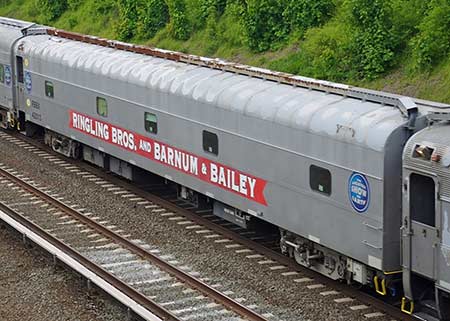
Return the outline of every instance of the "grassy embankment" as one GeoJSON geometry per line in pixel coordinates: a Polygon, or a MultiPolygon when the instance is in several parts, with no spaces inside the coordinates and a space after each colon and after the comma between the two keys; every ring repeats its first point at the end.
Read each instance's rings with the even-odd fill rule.
{"type": "MultiPolygon", "coordinates": [[[[394,33],[395,45],[391,46],[393,56],[387,58],[382,70],[366,72],[364,68],[354,68],[352,40],[355,30],[351,24],[355,12],[349,9],[349,3],[363,2],[369,0],[328,0],[333,2],[333,8],[329,16],[316,25],[301,29],[292,28],[280,35],[280,40],[273,41],[268,48],[252,45],[248,30],[243,22],[248,11],[242,10],[245,6],[237,0],[227,2],[227,6],[213,20],[199,21],[200,9],[199,3],[206,0],[185,0],[185,16],[189,30],[186,40],[175,39],[180,37],[174,36],[174,25],[170,22],[149,37],[148,33],[138,32],[128,35],[127,41],[195,54],[220,58],[292,73],[335,81],[438,101],[450,103],[450,58],[448,47],[435,49],[436,44],[428,43],[435,37],[443,37],[442,32],[435,35],[426,28],[433,29],[433,17],[424,21],[434,13],[439,20],[450,11],[433,13],[432,7],[420,12],[411,4],[422,0],[392,0],[392,15],[389,21],[392,25],[388,31],[394,33]],[[423,66],[418,66],[418,59],[422,58],[420,48],[424,43],[439,53],[426,56],[432,60],[423,66]],[[421,35],[427,41],[419,43],[421,35]]],[[[127,0],[66,0],[67,5],[57,17],[46,17],[45,12],[40,5],[40,0],[0,0],[0,15],[44,23],[63,29],[115,39],[124,38],[119,26],[124,16],[124,10],[119,6],[127,0]]],[[[263,15],[258,11],[263,17],[259,20],[250,20],[258,26],[266,27],[263,15]]],[[[267,20],[271,28],[278,28],[277,22],[267,20]]],[[[140,22],[136,22],[135,29],[142,28],[140,22]]],[[[436,4],[448,0],[434,0],[436,4]]],[[[445,29],[448,21],[442,23],[445,29]]],[[[373,0],[381,2],[386,0],[373,0]]]]}

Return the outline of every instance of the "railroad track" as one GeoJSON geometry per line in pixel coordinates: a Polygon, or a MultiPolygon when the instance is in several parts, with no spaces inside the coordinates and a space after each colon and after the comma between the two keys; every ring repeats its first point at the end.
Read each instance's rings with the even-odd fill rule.
{"type": "Polygon", "coordinates": [[[166,261],[158,255],[158,251],[136,241],[131,241],[118,232],[104,226],[88,213],[82,213],[63,203],[49,189],[36,187],[33,181],[23,177],[12,169],[4,168],[0,163],[0,187],[11,190],[11,204],[0,204],[3,219],[13,226],[21,226],[21,232],[25,235],[38,235],[34,240],[39,246],[45,242],[57,247],[62,255],[66,255],[76,260],[96,276],[93,282],[101,279],[120,292],[128,297],[128,307],[147,320],[172,320],[176,321],[187,320],[221,320],[236,321],[241,320],[264,321],[270,320],[257,313],[179,268],[166,261]],[[30,212],[30,204],[35,208],[30,212]]]}
{"type": "Polygon", "coordinates": [[[330,297],[331,301],[347,304],[344,308],[348,308],[355,311],[363,311],[363,316],[369,320],[386,317],[399,320],[416,320],[409,316],[401,313],[399,309],[357,289],[328,279],[312,271],[300,267],[291,259],[274,250],[274,244],[258,235],[251,233],[250,237],[241,229],[211,215],[209,211],[191,209],[188,204],[174,203],[173,195],[165,192],[163,188],[158,187],[143,189],[109,173],[82,162],[65,159],[35,141],[18,134],[7,134],[0,131],[0,136],[21,147],[29,150],[41,157],[71,172],[88,180],[136,205],[144,207],[152,212],[160,215],[176,224],[180,224],[187,229],[212,240],[216,243],[243,255],[247,259],[256,261],[274,272],[280,270],[280,277],[290,277],[294,283],[305,286],[312,291],[321,290],[320,295],[330,297]],[[159,196],[153,194],[157,189],[159,196]]]}

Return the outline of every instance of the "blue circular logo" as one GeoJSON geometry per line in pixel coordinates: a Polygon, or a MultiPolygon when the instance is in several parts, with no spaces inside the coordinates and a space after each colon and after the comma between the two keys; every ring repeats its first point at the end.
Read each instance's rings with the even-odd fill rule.
{"type": "Polygon", "coordinates": [[[10,66],[6,65],[4,70],[5,76],[5,81],[7,86],[10,86],[11,84],[12,79],[11,70],[10,66]]]}
{"type": "Polygon", "coordinates": [[[28,94],[30,94],[32,89],[32,80],[31,73],[27,71],[26,73],[25,71],[25,83],[26,89],[28,94]]]}
{"type": "Polygon", "coordinates": [[[352,206],[357,212],[362,213],[368,209],[370,201],[370,190],[369,183],[364,175],[357,173],[353,173],[350,177],[348,186],[348,190],[350,202],[352,206]]]}

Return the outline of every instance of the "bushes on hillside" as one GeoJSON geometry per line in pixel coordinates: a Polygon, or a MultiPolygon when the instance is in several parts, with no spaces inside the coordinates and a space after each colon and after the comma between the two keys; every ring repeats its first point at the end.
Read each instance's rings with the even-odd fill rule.
{"type": "Polygon", "coordinates": [[[302,74],[322,79],[327,79],[336,81],[340,81],[355,76],[353,69],[351,58],[352,56],[349,51],[350,44],[352,40],[351,33],[351,26],[336,21],[326,25],[321,28],[313,28],[306,32],[304,41],[300,52],[299,59],[301,64],[300,69],[295,70],[296,73],[302,74]]]}
{"type": "Polygon", "coordinates": [[[281,41],[285,39],[288,33],[288,29],[283,20],[283,16],[284,6],[282,2],[277,0],[247,0],[247,6],[244,18],[244,24],[247,37],[248,46],[253,50],[259,52],[273,48],[281,41]]]}
{"type": "Polygon", "coordinates": [[[312,27],[318,26],[327,21],[332,15],[334,8],[334,4],[332,0],[290,0],[287,4],[283,13],[286,23],[290,24],[290,28],[293,30],[297,30],[304,31],[312,27]]]}
{"type": "Polygon", "coordinates": [[[165,0],[117,0],[117,5],[119,13],[119,21],[116,30],[119,40],[128,40],[134,37],[147,38],[153,37],[160,29],[164,28],[169,21],[169,9],[165,0]]]}
{"type": "Polygon", "coordinates": [[[450,4],[448,0],[433,0],[429,5],[429,9],[428,13],[418,27],[419,33],[412,41],[413,54],[416,67],[420,69],[428,69],[437,64],[450,53],[450,4]]]}
{"type": "Polygon", "coordinates": [[[307,0],[247,0],[244,18],[244,27],[246,31],[248,45],[253,50],[258,52],[276,48],[282,41],[286,39],[289,33],[296,30],[305,31],[309,28],[320,25],[331,17],[334,7],[333,0],[317,0],[313,1],[307,0]]]}
{"type": "MultiPolygon", "coordinates": [[[[88,10],[90,15],[98,18],[107,16],[116,26],[115,33],[120,40],[139,41],[155,37],[160,30],[165,30],[155,39],[182,40],[174,42],[174,49],[199,47],[200,54],[231,56],[238,54],[243,46],[256,53],[287,47],[286,55],[275,62],[258,61],[283,70],[326,79],[342,81],[365,79],[373,79],[391,69],[403,59],[408,58],[409,65],[421,70],[431,69],[450,55],[450,0],[234,0],[29,0],[37,12],[39,22],[51,24],[67,10],[71,11],[88,10]],[[193,34],[193,42],[201,43],[193,46],[182,42],[189,39],[193,34]]],[[[69,15],[69,28],[76,27],[78,21],[69,15]]]]}
{"type": "Polygon", "coordinates": [[[410,39],[419,33],[419,26],[428,9],[428,2],[421,0],[392,0],[392,6],[394,14],[392,18],[393,35],[397,36],[397,41],[401,48],[401,50],[407,49],[410,39]]]}
{"type": "Polygon", "coordinates": [[[68,5],[67,0],[36,0],[36,5],[39,10],[43,23],[48,23],[60,17],[64,12],[67,9],[68,5]]]}
{"type": "Polygon", "coordinates": [[[203,21],[204,22],[206,22],[207,18],[210,16],[212,11],[215,11],[218,17],[224,13],[227,2],[226,0],[200,0],[200,14],[197,18],[203,21]]]}
{"type": "Polygon", "coordinates": [[[187,17],[186,12],[186,5],[185,0],[166,0],[168,6],[170,19],[169,26],[169,31],[173,38],[180,40],[186,40],[190,37],[191,31],[191,26],[190,22],[187,17]]]}
{"type": "Polygon", "coordinates": [[[119,21],[116,32],[120,40],[127,40],[131,38],[136,34],[137,28],[137,24],[139,16],[138,13],[138,2],[134,0],[117,0],[117,3],[119,11],[119,21]]]}
{"type": "Polygon", "coordinates": [[[169,10],[167,5],[164,0],[146,0],[144,4],[140,14],[141,18],[141,29],[140,33],[142,37],[147,38],[152,38],[160,29],[164,28],[169,21],[169,10]]]}
{"type": "Polygon", "coordinates": [[[354,32],[354,36],[350,49],[354,62],[354,68],[358,73],[360,78],[373,79],[388,69],[391,65],[393,61],[396,44],[392,32],[392,20],[393,12],[389,1],[381,0],[349,0],[351,16],[351,22],[354,32]]]}

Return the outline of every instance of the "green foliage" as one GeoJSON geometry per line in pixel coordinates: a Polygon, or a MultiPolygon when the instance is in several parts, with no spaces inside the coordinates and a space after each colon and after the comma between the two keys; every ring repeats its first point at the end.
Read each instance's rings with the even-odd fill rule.
{"type": "Polygon", "coordinates": [[[73,31],[140,43],[207,56],[216,56],[231,60],[282,71],[380,89],[390,89],[410,95],[418,95],[424,98],[450,101],[450,93],[447,89],[450,83],[450,0],[217,0],[0,0],[0,15],[38,22],[73,31]]]}
{"type": "Polygon", "coordinates": [[[331,18],[334,8],[334,4],[332,0],[289,0],[286,8],[283,13],[283,17],[288,21],[292,30],[299,30],[304,31],[309,28],[319,26],[330,18],[331,18]]]}
{"type": "Polygon", "coordinates": [[[324,79],[330,79],[336,81],[341,81],[348,77],[353,77],[354,73],[351,59],[348,54],[348,48],[350,45],[349,31],[346,25],[340,24],[342,25],[331,26],[318,30],[314,33],[314,29],[310,30],[307,35],[307,39],[305,46],[309,54],[308,58],[305,62],[306,66],[309,60],[312,75],[317,78],[324,79]]]}
{"type": "Polygon", "coordinates": [[[167,0],[167,4],[168,6],[170,19],[169,28],[170,33],[175,39],[182,40],[187,40],[190,36],[192,28],[190,22],[187,18],[186,11],[186,5],[185,0],[167,0]]]}
{"type": "MultiPolygon", "coordinates": [[[[245,43],[245,34],[242,19],[244,15],[245,9],[242,3],[239,2],[239,0],[228,0],[223,14],[217,24],[217,35],[221,35],[219,40],[222,47],[222,53],[225,57],[229,55],[225,51],[233,50],[230,48],[245,48],[244,41],[245,43]]],[[[217,53],[219,56],[221,55],[217,53]]]]}
{"type": "Polygon", "coordinates": [[[426,13],[428,9],[428,2],[421,0],[393,0],[392,3],[393,12],[395,13],[392,18],[393,35],[397,37],[397,41],[400,45],[402,49],[406,49],[408,43],[412,37],[416,35],[419,31],[418,27],[426,13]]]}
{"type": "Polygon", "coordinates": [[[254,51],[259,52],[265,51],[269,49],[277,49],[286,39],[291,31],[299,31],[303,32],[312,27],[321,25],[331,17],[334,10],[334,4],[332,0],[247,0],[246,10],[244,14],[244,25],[246,33],[248,46],[254,51]]]}
{"type": "MultiPolygon", "coordinates": [[[[89,5],[87,6],[90,13],[94,15],[94,17],[105,16],[109,15],[114,14],[115,10],[117,7],[116,0],[96,0],[94,1],[88,2],[89,5]]],[[[78,1],[82,1],[84,0],[80,0],[78,1]]]]}
{"type": "Polygon", "coordinates": [[[82,0],[67,0],[67,5],[68,9],[72,10],[76,10],[80,5],[82,2],[82,0]]]}
{"type": "Polygon", "coordinates": [[[208,20],[207,19],[210,15],[213,10],[216,12],[217,16],[221,16],[224,12],[226,7],[227,1],[225,0],[200,0],[200,15],[198,18],[204,21],[208,20]]]}
{"type": "Polygon", "coordinates": [[[119,19],[118,23],[116,27],[116,31],[119,39],[122,40],[128,40],[132,38],[136,34],[137,30],[138,14],[138,2],[134,0],[117,0],[117,3],[119,11],[119,19]]]}
{"type": "Polygon", "coordinates": [[[39,12],[43,22],[46,23],[53,21],[61,16],[67,8],[68,4],[66,0],[36,0],[36,5],[38,9],[39,7],[39,12]]]}
{"type": "Polygon", "coordinates": [[[429,3],[429,12],[418,27],[420,33],[412,39],[413,56],[415,61],[415,67],[418,69],[429,69],[439,63],[443,58],[448,57],[450,50],[450,4],[448,0],[435,0],[429,3]]]}
{"type": "Polygon", "coordinates": [[[148,0],[143,3],[140,15],[141,20],[140,29],[140,35],[145,38],[153,38],[160,29],[164,28],[169,21],[169,10],[167,5],[164,0],[148,0]]]}
{"type": "Polygon", "coordinates": [[[283,17],[284,7],[284,1],[276,0],[247,0],[247,9],[244,14],[244,26],[247,38],[248,45],[253,51],[260,52],[270,49],[274,49],[287,37],[289,30],[288,26],[284,22],[283,17]]]}
{"type": "Polygon", "coordinates": [[[353,55],[354,67],[360,78],[369,79],[373,79],[386,71],[392,64],[394,56],[394,51],[397,45],[392,34],[392,20],[393,12],[389,1],[381,0],[349,0],[348,2],[351,14],[351,21],[354,32],[354,37],[349,49],[353,55]]]}

